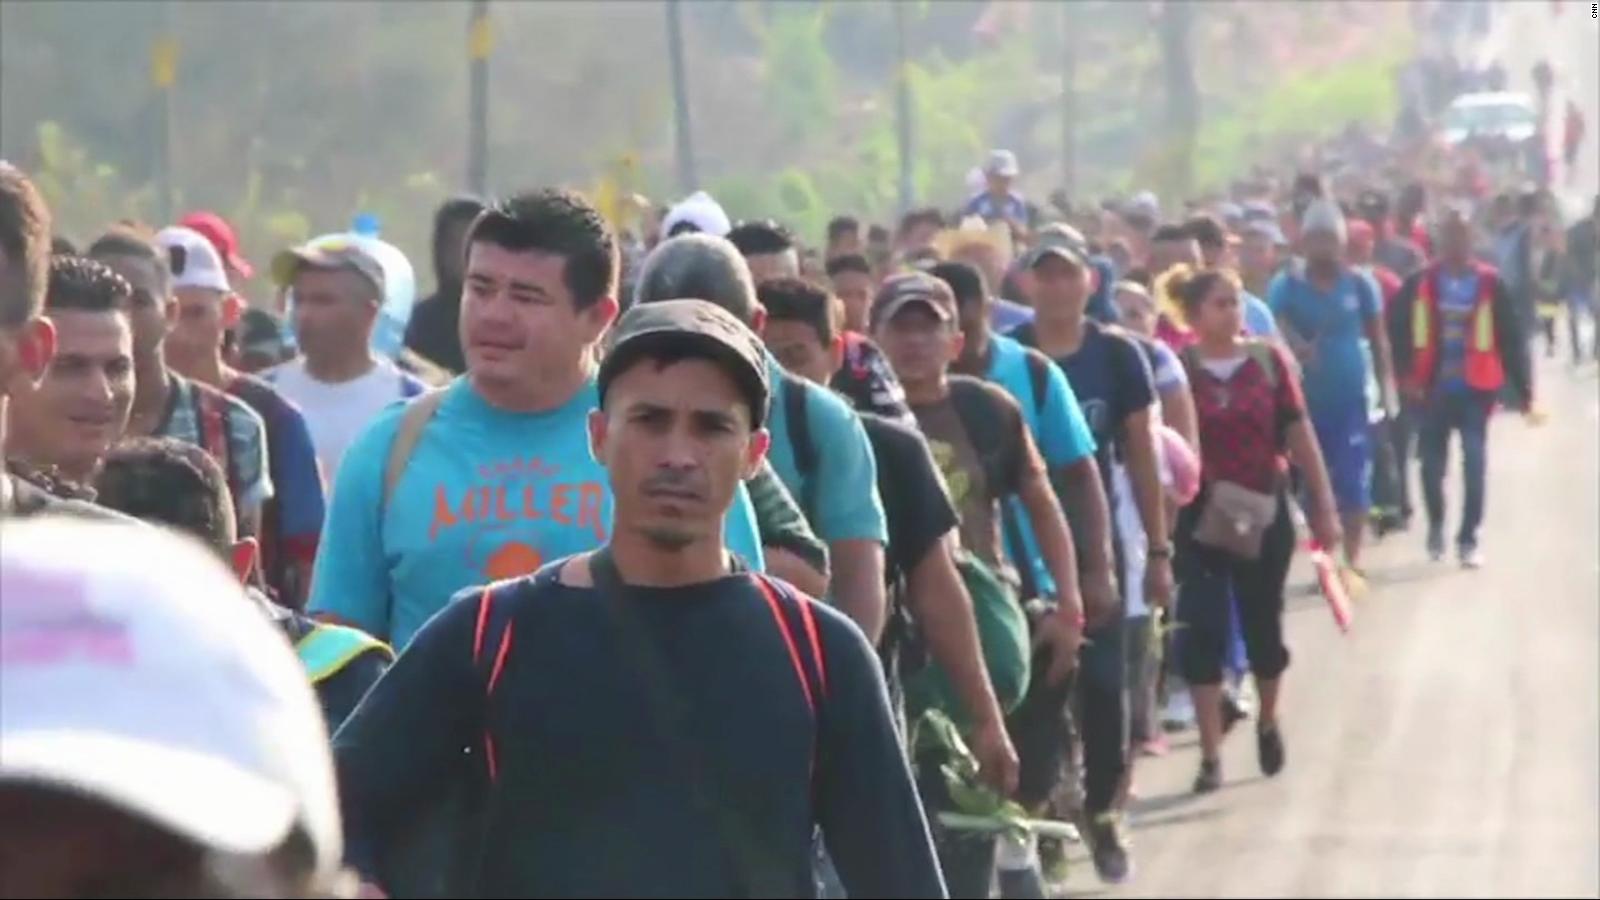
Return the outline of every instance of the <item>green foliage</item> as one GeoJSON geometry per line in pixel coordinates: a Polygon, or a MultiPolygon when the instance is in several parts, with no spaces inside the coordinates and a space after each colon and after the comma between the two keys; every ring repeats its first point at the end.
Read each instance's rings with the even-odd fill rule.
{"type": "Polygon", "coordinates": [[[761,28],[760,35],[765,71],[763,90],[767,119],[780,127],[782,141],[798,141],[818,123],[826,121],[838,96],[836,67],[824,41],[827,9],[784,4],[776,7],[769,22],[761,28]]]}
{"type": "Polygon", "coordinates": [[[1400,103],[1392,72],[1410,52],[1409,42],[1401,37],[1374,51],[1318,71],[1307,72],[1281,80],[1259,97],[1240,98],[1227,114],[1211,116],[1203,126],[1199,139],[1197,179],[1201,188],[1214,187],[1277,150],[1335,134],[1354,121],[1382,127],[1393,121],[1400,103]]]}

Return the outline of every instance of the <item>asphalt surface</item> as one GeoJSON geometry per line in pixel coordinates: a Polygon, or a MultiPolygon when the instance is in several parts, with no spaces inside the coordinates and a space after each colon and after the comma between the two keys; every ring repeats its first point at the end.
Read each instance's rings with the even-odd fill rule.
{"type": "MultiPolygon", "coordinates": [[[[1368,560],[1371,591],[1357,603],[1351,633],[1341,636],[1302,563],[1291,577],[1287,629],[1294,664],[1286,676],[1283,719],[1289,765],[1273,780],[1260,776],[1250,722],[1239,726],[1224,748],[1224,789],[1203,798],[1189,792],[1199,762],[1193,732],[1179,735],[1169,756],[1138,761],[1132,814],[1136,875],[1113,892],[1101,888],[1082,852],[1074,855],[1068,893],[1078,896],[1600,896],[1600,563],[1600,436],[1600,383],[1594,363],[1574,370],[1564,360],[1542,368],[1539,388],[1552,417],[1538,427],[1512,414],[1498,414],[1490,425],[1488,517],[1481,537],[1489,565],[1475,573],[1425,559],[1421,526],[1375,545],[1368,560]]],[[[1452,473],[1446,495],[1459,504],[1459,475],[1452,473]]]]}

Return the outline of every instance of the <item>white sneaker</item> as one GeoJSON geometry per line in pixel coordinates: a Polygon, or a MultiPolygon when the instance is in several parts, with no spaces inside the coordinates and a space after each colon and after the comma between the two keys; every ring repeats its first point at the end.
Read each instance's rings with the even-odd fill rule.
{"type": "Polygon", "coordinates": [[[1459,558],[1461,567],[1470,570],[1476,570],[1482,568],[1485,563],[1482,551],[1474,546],[1463,545],[1459,549],[1459,558]]]}
{"type": "Polygon", "coordinates": [[[1167,731],[1183,731],[1194,727],[1196,723],[1195,714],[1191,697],[1187,691],[1174,692],[1169,698],[1162,714],[1162,728],[1167,731]]]}

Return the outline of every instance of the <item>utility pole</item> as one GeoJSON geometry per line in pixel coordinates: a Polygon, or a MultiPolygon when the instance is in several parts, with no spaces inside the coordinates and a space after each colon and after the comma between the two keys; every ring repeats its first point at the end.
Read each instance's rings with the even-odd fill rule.
{"type": "Polygon", "coordinates": [[[488,174],[488,64],[493,42],[487,0],[473,0],[470,10],[468,30],[469,68],[469,139],[467,177],[469,189],[479,197],[487,196],[488,174]]]}
{"type": "Polygon", "coordinates": [[[1072,18],[1072,4],[1064,2],[1058,4],[1061,17],[1061,32],[1062,132],[1062,166],[1061,185],[1070,199],[1076,200],[1076,127],[1078,116],[1075,76],[1077,50],[1072,18]]]}
{"type": "Polygon", "coordinates": [[[673,89],[676,163],[680,191],[686,195],[698,189],[698,180],[692,135],[692,125],[683,40],[680,0],[666,0],[665,7],[669,63],[673,89]]]}
{"type": "Polygon", "coordinates": [[[913,127],[909,65],[907,57],[907,25],[905,15],[906,2],[902,0],[890,0],[894,21],[897,94],[896,99],[896,118],[899,159],[899,187],[900,211],[902,216],[915,206],[913,127]]]}
{"type": "Polygon", "coordinates": [[[157,210],[159,221],[164,224],[170,223],[175,219],[174,160],[174,93],[179,51],[175,30],[174,0],[165,0],[161,5],[159,31],[152,45],[151,56],[151,79],[157,90],[156,155],[158,193],[157,210]]]}

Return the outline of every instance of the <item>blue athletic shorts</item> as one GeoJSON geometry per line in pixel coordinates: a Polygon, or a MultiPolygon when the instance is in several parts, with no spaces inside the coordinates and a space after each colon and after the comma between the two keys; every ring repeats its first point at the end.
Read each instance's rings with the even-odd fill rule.
{"type": "Polygon", "coordinates": [[[1364,513],[1369,509],[1373,451],[1371,426],[1364,408],[1354,408],[1345,411],[1313,417],[1313,423],[1328,473],[1337,507],[1342,514],[1364,513]]]}

